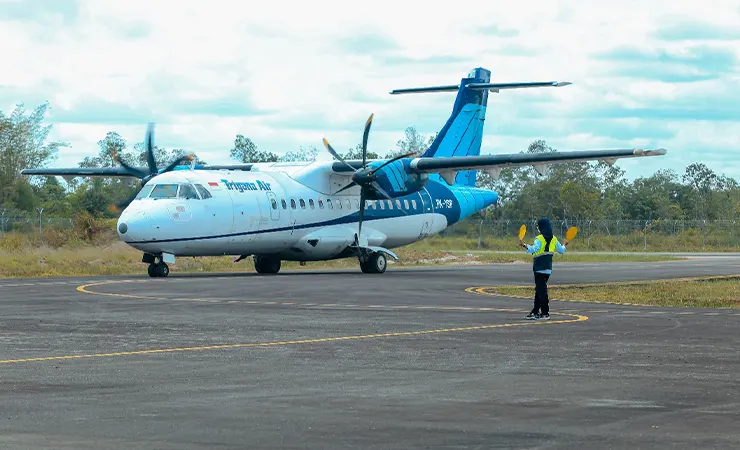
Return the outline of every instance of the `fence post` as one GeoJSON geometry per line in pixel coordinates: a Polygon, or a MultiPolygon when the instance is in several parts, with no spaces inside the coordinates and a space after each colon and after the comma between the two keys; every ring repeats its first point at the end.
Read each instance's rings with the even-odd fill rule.
{"type": "Polygon", "coordinates": [[[483,222],[485,222],[481,219],[479,223],[479,235],[478,244],[478,248],[481,248],[482,246],[482,232],[483,222]]]}
{"type": "Polygon", "coordinates": [[[649,221],[646,220],[645,222],[645,226],[643,231],[644,237],[644,250],[647,250],[647,230],[649,222],[649,221]]]}
{"type": "Polygon", "coordinates": [[[38,210],[39,214],[39,229],[40,241],[43,243],[42,221],[42,213],[44,208],[42,207],[38,207],[40,208],[35,208],[38,210]]]}

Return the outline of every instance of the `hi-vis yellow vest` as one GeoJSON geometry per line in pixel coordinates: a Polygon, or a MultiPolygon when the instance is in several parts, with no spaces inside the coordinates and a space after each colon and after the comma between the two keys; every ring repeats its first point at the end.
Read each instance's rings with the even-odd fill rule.
{"type": "Polygon", "coordinates": [[[548,246],[545,237],[541,234],[534,239],[541,242],[540,248],[533,254],[533,271],[548,270],[552,270],[552,259],[557,247],[558,239],[554,236],[553,236],[548,246]]]}

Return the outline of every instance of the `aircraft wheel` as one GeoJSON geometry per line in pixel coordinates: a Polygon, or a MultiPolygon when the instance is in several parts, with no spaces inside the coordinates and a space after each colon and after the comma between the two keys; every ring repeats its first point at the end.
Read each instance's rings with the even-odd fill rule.
{"type": "Polygon", "coordinates": [[[163,262],[162,262],[158,264],[157,264],[156,268],[157,276],[162,277],[167,277],[169,274],[169,268],[167,264],[163,262]]]}
{"type": "Polygon", "coordinates": [[[372,268],[372,267],[369,260],[365,262],[360,261],[360,267],[362,272],[365,273],[373,273],[372,268]]]}
{"type": "Polygon", "coordinates": [[[387,266],[387,259],[384,253],[380,252],[374,252],[369,258],[365,264],[361,263],[361,268],[364,273],[385,273],[387,266]]]}
{"type": "Polygon", "coordinates": [[[154,264],[150,264],[148,267],[148,275],[153,278],[158,276],[157,270],[157,266],[154,264]]]}
{"type": "Polygon", "coordinates": [[[263,274],[277,274],[281,267],[281,260],[277,258],[263,257],[255,257],[255,269],[258,273],[263,274]]]}

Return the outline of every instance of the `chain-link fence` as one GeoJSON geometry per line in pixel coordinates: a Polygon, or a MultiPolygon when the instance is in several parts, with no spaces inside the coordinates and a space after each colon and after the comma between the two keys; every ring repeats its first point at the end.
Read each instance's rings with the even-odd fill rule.
{"type": "MultiPolygon", "coordinates": [[[[572,245],[573,249],[593,251],[740,251],[740,219],[716,221],[704,220],[582,220],[552,221],[553,231],[562,240],[567,229],[572,226],[579,227],[579,233],[572,245]]],[[[504,250],[515,250],[519,229],[522,224],[527,226],[526,240],[531,241],[537,233],[536,220],[527,221],[505,220],[476,220],[468,219],[453,225],[440,233],[440,238],[450,244],[448,248],[486,248],[504,250]]],[[[9,233],[31,234],[53,229],[64,230],[72,229],[74,225],[73,218],[11,218],[2,216],[0,220],[0,236],[9,233]]]]}
{"type": "MultiPolygon", "coordinates": [[[[568,228],[572,226],[578,227],[579,232],[573,246],[581,250],[606,251],[711,251],[740,251],[740,219],[715,221],[705,220],[583,220],[552,221],[553,231],[562,240],[568,228]]],[[[516,241],[520,226],[524,224],[527,228],[526,239],[532,240],[537,233],[536,220],[529,221],[501,220],[467,220],[454,225],[443,231],[440,235],[447,238],[461,238],[478,241],[477,247],[494,247],[497,240],[516,241]]]]}
{"type": "Polygon", "coordinates": [[[16,218],[0,217],[0,233],[4,234],[12,232],[25,233],[39,233],[39,230],[42,230],[46,228],[71,229],[73,225],[73,219],[65,218],[43,218],[39,219],[25,218],[16,218]]]}

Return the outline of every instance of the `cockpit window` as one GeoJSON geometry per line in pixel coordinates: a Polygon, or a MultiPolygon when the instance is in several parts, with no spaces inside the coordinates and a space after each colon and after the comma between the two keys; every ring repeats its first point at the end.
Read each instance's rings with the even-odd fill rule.
{"type": "Polygon", "coordinates": [[[195,189],[192,185],[188,184],[181,184],[178,196],[179,198],[192,199],[199,199],[195,189]]]}
{"type": "Polygon", "coordinates": [[[151,193],[150,198],[160,199],[163,198],[176,198],[178,190],[178,184],[157,184],[153,189],[151,193]]]}
{"type": "Polygon", "coordinates": [[[195,184],[195,186],[202,199],[207,199],[212,197],[212,196],[208,190],[201,185],[199,184],[195,184]]]}
{"type": "Polygon", "coordinates": [[[135,199],[139,199],[148,197],[154,187],[153,185],[145,185],[139,192],[136,196],[135,199]]]}

